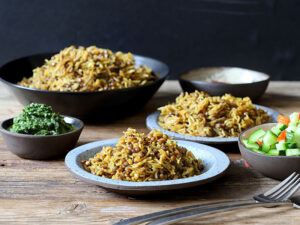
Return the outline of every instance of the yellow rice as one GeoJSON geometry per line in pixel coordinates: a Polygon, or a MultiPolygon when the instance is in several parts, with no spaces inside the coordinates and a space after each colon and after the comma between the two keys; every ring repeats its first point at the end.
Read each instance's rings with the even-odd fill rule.
{"type": "Polygon", "coordinates": [[[161,127],[167,130],[175,132],[180,134],[193,136],[216,137],[237,137],[241,131],[250,127],[271,121],[271,119],[265,111],[256,108],[249,97],[242,98],[234,97],[230,94],[226,94],[223,96],[210,96],[203,92],[196,91],[192,93],[182,93],[177,97],[175,102],[159,108],[161,112],[159,118],[158,122],[161,127]]]}
{"type": "Polygon", "coordinates": [[[188,151],[186,148],[178,146],[176,141],[168,137],[168,136],[157,130],[152,130],[149,134],[139,133],[134,129],[128,128],[115,147],[103,147],[101,151],[87,161],[82,162],[85,169],[95,175],[116,180],[133,181],[137,182],[146,181],[170,180],[184,178],[199,175],[203,167],[200,159],[196,159],[192,152],[188,151]]]}
{"type": "Polygon", "coordinates": [[[29,78],[24,77],[18,84],[27,87],[46,90],[57,91],[71,91],[75,92],[88,91],[99,91],[133,87],[146,84],[154,81],[156,77],[150,68],[146,66],[136,66],[133,55],[130,53],[124,54],[126,53],[118,52],[114,53],[108,49],[97,48],[96,46],[91,46],[87,48],[71,46],[61,51],[57,54],[52,56],[50,60],[46,60],[44,65],[33,70],[33,76],[29,78]]]}

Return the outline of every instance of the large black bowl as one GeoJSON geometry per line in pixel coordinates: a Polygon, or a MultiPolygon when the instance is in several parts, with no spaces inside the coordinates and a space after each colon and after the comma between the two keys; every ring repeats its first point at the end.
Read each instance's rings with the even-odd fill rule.
{"type": "Polygon", "coordinates": [[[48,91],[23,87],[16,84],[19,81],[24,77],[28,77],[32,76],[32,70],[37,67],[43,65],[45,59],[49,59],[54,53],[47,53],[21,58],[10,62],[4,65],[0,69],[0,79],[24,106],[33,102],[42,103],[52,106],[54,111],[62,114],[69,115],[83,119],[96,118],[100,121],[106,121],[106,120],[131,114],[142,108],[154,94],[162,84],[166,78],[169,72],[168,66],[163,62],[147,57],[135,55],[134,57],[137,65],[146,65],[152,69],[155,74],[159,76],[159,79],[151,83],[142,86],[113,90],[85,92],[70,92],[48,91]]]}

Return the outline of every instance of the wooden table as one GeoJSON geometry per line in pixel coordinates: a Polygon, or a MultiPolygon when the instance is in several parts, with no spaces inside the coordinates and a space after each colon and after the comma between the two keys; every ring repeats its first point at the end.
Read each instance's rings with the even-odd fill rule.
{"type": "MultiPolygon", "coordinates": [[[[224,177],[212,183],[206,185],[155,196],[125,196],[106,191],[100,187],[82,182],[72,176],[65,167],[63,159],[48,161],[37,161],[21,159],[10,152],[6,147],[1,137],[0,140],[0,224],[110,224],[124,219],[162,210],[193,204],[231,199],[249,199],[255,194],[263,192],[279,182],[265,177],[253,170],[245,167],[238,150],[237,145],[226,151],[232,161],[230,169],[224,177]]],[[[181,89],[176,81],[167,81],[153,98],[141,112],[129,118],[102,125],[86,125],[80,138],[78,145],[98,140],[120,137],[125,129],[130,126],[136,128],[140,131],[147,132],[145,125],[145,116],[160,106],[174,100],[175,96],[179,93],[181,89]]],[[[279,224],[300,224],[300,212],[290,207],[280,207],[276,208],[258,208],[208,215],[197,219],[194,223],[201,224],[264,224],[268,223],[279,224]]],[[[285,114],[300,110],[300,82],[271,82],[266,93],[258,103],[274,109],[285,114]]],[[[18,115],[21,111],[22,107],[1,84],[0,86],[0,120],[18,115]]]]}

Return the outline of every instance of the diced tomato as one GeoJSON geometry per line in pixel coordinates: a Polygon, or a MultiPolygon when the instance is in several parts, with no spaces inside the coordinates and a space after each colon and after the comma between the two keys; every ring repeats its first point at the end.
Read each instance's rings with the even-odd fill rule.
{"type": "Polygon", "coordinates": [[[278,142],[286,139],[286,132],[288,131],[285,130],[281,132],[277,139],[278,142]]]}
{"type": "Polygon", "coordinates": [[[279,115],[277,120],[278,122],[278,123],[287,125],[288,126],[290,122],[290,120],[287,116],[281,115],[279,115]]]}
{"type": "Polygon", "coordinates": [[[245,160],[245,165],[248,169],[250,167],[249,163],[246,161],[245,160]]]}
{"type": "Polygon", "coordinates": [[[262,142],[259,140],[257,140],[257,143],[260,145],[258,146],[262,146],[262,142]]]}

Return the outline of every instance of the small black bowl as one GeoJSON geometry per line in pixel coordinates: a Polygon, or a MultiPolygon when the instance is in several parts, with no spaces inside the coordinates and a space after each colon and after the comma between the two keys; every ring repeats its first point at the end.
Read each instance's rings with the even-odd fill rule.
{"type": "Polygon", "coordinates": [[[227,93],[229,93],[236,97],[249,97],[253,100],[256,100],[263,95],[268,85],[270,78],[267,74],[251,70],[241,68],[229,67],[212,67],[210,68],[204,68],[192,70],[186,73],[180,75],[179,80],[181,86],[183,90],[188,92],[192,92],[196,90],[203,91],[213,96],[221,96],[227,93]]]}
{"type": "Polygon", "coordinates": [[[48,135],[44,136],[38,135],[31,135],[15,133],[9,131],[8,128],[13,124],[13,118],[8,119],[1,122],[0,127],[0,131],[8,149],[15,154],[22,158],[29,159],[40,160],[53,159],[64,155],[75,146],[78,140],[84,125],[82,121],[78,119],[68,116],[64,116],[64,120],[68,123],[73,125],[76,129],[70,132],[58,135],[48,135]]]}
{"type": "Polygon", "coordinates": [[[32,76],[32,70],[37,67],[43,65],[45,59],[48,59],[56,53],[49,53],[30,56],[11,61],[0,68],[0,79],[17,98],[23,105],[27,105],[33,102],[38,103],[43,103],[52,106],[53,110],[58,113],[72,116],[83,119],[95,119],[98,121],[105,121],[125,116],[136,112],[142,108],[155,93],[165,80],[169,72],[168,66],[162,62],[151,58],[136,55],[134,56],[136,65],[146,65],[152,69],[153,71],[159,78],[153,82],[142,86],[133,87],[113,90],[101,91],[79,92],[70,92],[48,91],[24,87],[16,84],[17,82],[21,81],[23,77],[28,77],[32,76]]]}
{"type": "Polygon", "coordinates": [[[256,130],[262,128],[265,132],[277,124],[275,123],[268,123],[264,124],[258,125],[257,126],[250,128],[246,130],[241,133],[238,139],[238,145],[241,153],[243,157],[253,168],[257,170],[265,176],[277,179],[282,180],[289,176],[291,173],[295,172],[300,173],[300,156],[271,156],[255,152],[245,147],[243,143],[242,144],[242,139],[247,138],[256,130]]]}

